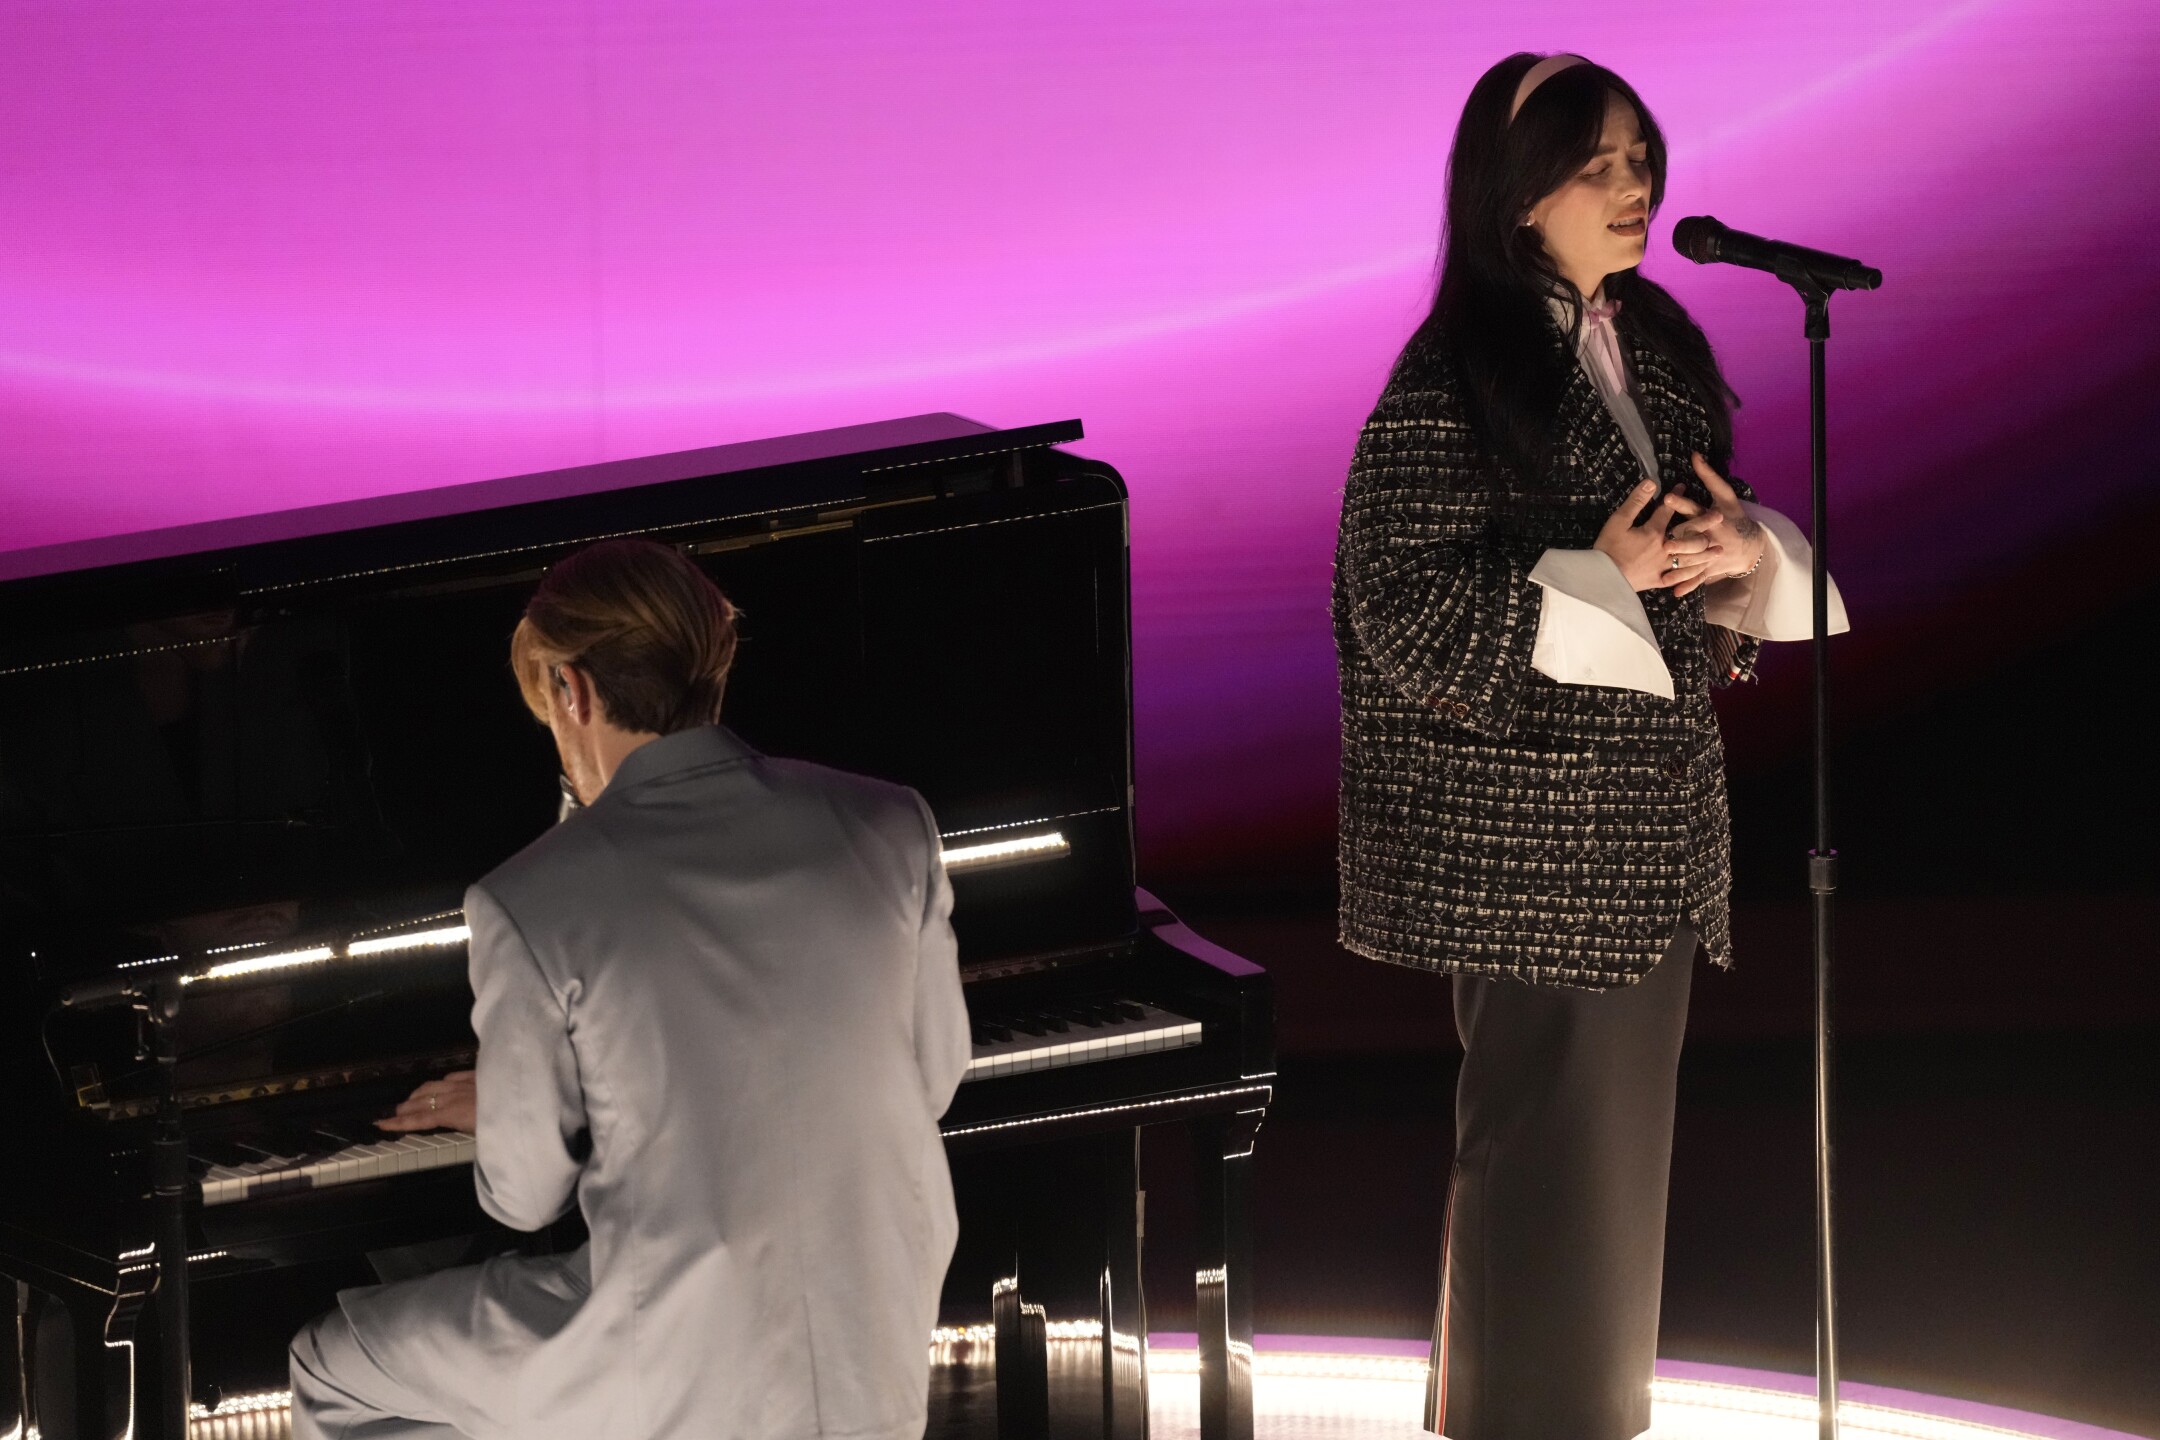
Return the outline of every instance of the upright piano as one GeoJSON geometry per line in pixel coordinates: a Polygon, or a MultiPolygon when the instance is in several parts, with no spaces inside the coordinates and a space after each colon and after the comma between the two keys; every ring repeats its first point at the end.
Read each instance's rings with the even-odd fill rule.
{"type": "Polygon", "coordinates": [[[157,1376],[180,1374],[150,1299],[161,1286],[160,1212],[183,1224],[193,1338],[190,1430],[198,1437],[282,1434],[277,1392],[289,1328],[344,1285],[495,1249],[577,1244],[575,1216],[539,1238],[495,1230],[473,1200],[469,1138],[444,1132],[390,1141],[369,1123],[421,1080],[472,1063],[461,891],[559,817],[555,754],[522,705],[506,662],[509,633],[548,563],[595,539],[636,533],[679,547],[710,572],[744,617],[723,720],[757,748],[898,780],[925,794],[943,832],[977,1055],[943,1126],[964,1203],[946,1318],[995,1341],[995,1431],[1009,1440],[1049,1433],[1045,1330],[1079,1336],[1091,1405],[1057,1431],[1142,1440],[1147,1428],[1138,1141],[1143,1128],[1177,1123],[1193,1144],[1200,1184],[1196,1295],[1206,1440],[1250,1440],[1248,1160],[1275,1071],[1266,975],[1193,934],[1135,883],[1126,487],[1112,468],[1069,452],[1078,422],[1000,430],[941,414],[0,554],[0,1277],[0,1435],[171,1440],[180,1406],[158,1404],[157,1376]],[[187,1145],[185,1193],[160,1211],[151,1194],[152,1128],[169,1089],[187,1145]]]}

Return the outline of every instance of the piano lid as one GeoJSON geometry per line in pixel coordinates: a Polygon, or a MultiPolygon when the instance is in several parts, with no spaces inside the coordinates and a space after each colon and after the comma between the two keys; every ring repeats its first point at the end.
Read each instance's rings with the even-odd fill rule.
{"type": "Polygon", "coordinates": [[[1113,470],[1051,448],[1081,434],[1077,422],[1000,431],[951,415],[930,416],[77,543],[0,557],[0,950],[38,951],[38,972],[67,979],[179,949],[283,947],[402,925],[457,905],[462,889],[554,821],[557,765],[550,739],[525,711],[507,667],[508,637],[546,563],[597,537],[643,533],[683,547],[744,611],[723,720],[757,748],[896,779],[922,790],[939,819],[954,868],[964,955],[973,960],[1100,945],[1131,933],[1130,716],[1124,485],[1113,470]]]}
{"type": "Polygon", "coordinates": [[[1080,439],[1078,421],[1004,432],[951,413],[935,413],[807,433],[371,497],[0,552],[0,582],[297,540],[626,489],[876,455],[886,463],[904,463],[909,457],[947,458],[968,452],[966,442],[994,435],[1035,444],[1080,439]]]}

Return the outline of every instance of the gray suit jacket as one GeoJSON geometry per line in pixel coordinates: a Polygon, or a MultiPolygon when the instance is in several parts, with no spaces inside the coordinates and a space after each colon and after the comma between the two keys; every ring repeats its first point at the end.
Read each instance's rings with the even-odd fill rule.
{"type": "MultiPolygon", "coordinates": [[[[1528,574],[1546,548],[1586,548],[1641,474],[1626,440],[1553,326],[1549,338],[1569,377],[1556,417],[1555,461],[1546,474],[1522,476],[1496,459],[1469,417],[1458,378],[1440,347],[1413,340],[1362,431],[1344,494],[1333,600],[1343,716],[1340,832],[1342,944],[1372,958],[1434,969],[1594,987],[1634,981],[1655,965],[1683,917],[1692,919],[1712,960],[1729,963],[1729,837],[1721,744],[1708,690],[1728,681],[1712,654],[1750,674],[1760,644],[1704,624],[1702,594],[1645,593],[1642,602],[1677,690],[1673,700],[1628,689],[1561,684],[1530,668],[1543,594],[1528,574]]],[[[1707,412],[1669,367],[1628,335],[1623,314],[1621,336],[1664,480],[1707,502],[1687,457],[1712,450],[1707,412]]]]}
{"type": "Polygon", "coordinates": [[[631,754],[603,795],[474,886],[467,898],[479,1057],[477,1190],[486,1210],[514,1228],[537,1229],[577,1203],[592,1231],[588,1252],[564,1261],[495,1260],[465,1281],[435,1277],[346,1302],[363,1342],[394,1347],[451,1386],[462,1369],[467,1399],[446,1403],[451,1421],[473,1435],[917,1439],[926,1420],[927,1346],[957,1223],[937,1126],[971,1054],[937,829],[923,801],[906,788],[758,754],[717,726],[660,738],[631,754]]]}

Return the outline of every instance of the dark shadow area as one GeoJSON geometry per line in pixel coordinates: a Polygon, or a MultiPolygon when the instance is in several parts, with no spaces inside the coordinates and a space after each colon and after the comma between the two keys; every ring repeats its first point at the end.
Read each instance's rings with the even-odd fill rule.
{"type": "MultiPolygon", "coordinates": [[[[1841,888],[1850,898],[2017,895],[2063,922],[2063,944],[2078,945],[2075,895],[2160,892],[2160,754],[2143,742],[2152,726],[2142,689],[2160,658],[2160,584],[2149,583],[2046,646],[1961,685],[1932,691],[1922,702],[1839,734],[1834,750],[1833,834],[1841,853],[1841,888]]],[[[1740,769],[1731,777],[1736,891],[1740,899],[1770,901],[1804,894],[1804,856],[1810,842],[1811,769],[1804,749],[1761,769],[1740,769]]],[[[1805,669],[1800,647],[1783,647],[1772,659],[1783,668],[1805,669]]]]}
{"type": "MultiPolygon", "coordinates": [[[[1846,1378],[2040,1411],[2143,1434],[2160,1434],[2160,832],[2160,755],[2147,746],[2142,684],[2160,656],[2160,588],[2146,582],[2043,645],[1893,705],[1856,694],[1836,743],[1835,833],[1846,861],[1838,914],[1838,1217],[1846,1378]]],[[[1308,873],[1182,887],[1170,878],[1154,887],[1202,933],[1272,971],[1283,1060],[1279,1098],[1256,1149],[1258,1326],[1262,1331],[1426,1336],[1435,1296],[1457,1051],[1445,979],[1355,958],[1335,945],[1330,876],[1308,873]]],[[[1810,780],[1804,751],[1734,773],[1737,969],[1698,973],[1681,1080],[1661,1354],[1811,1373],[1814,1306],[1811,1091],[1812,949],[1804,882],[1810,780]]],[[[1189,1327],[1191,1279],[1180,1270],[1189,1181],[1179,1153],[1148,1152],[1151,1317],[1157,1330],[1189,1327]]],[[[1805,670],[1805,650],[1786,646],[1772,663],[1805,670]]]]}
{"type": "MultiPolygon", "coordinates": [[[[2027,1409],[2148,1435],[2160,1430],[2160,1227],[2152,1222],[2160,1190],[2160,1029],[2111,1032],[1856,1038],[1841,1049],[1838,1208],[1845,1378],[2027,1409]]],[[[1453,1053],[1286,1061],[1280,1099],[1257,1148],[1257,1327],[1264,1332],[1426,1337],[1431,1324],[1452,1127],[1453,1053]]],[[[1812,1371],[1814,1286],[1809,1047],[1802,1041],[1697,1042],[1682,1065],[1660,1354],[1807,1374],[1812,1371]]],[[[1150,1320],[1156,1330],[1190,1329],[1189,1182],[1179,1146],[1149,1157],[1150,1320]]]]}

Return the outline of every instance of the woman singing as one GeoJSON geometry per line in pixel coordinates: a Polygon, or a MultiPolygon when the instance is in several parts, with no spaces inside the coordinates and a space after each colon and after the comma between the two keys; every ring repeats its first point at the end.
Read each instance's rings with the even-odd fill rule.
{"type": "Polygon", "coordinates": [[[1677,1062],[1696,947],[1729,965],[1729,843],[1722,752],[1709,690],[1750,676],[1761,640],[1807,634],[1809,550],[1796,529],[1728,477],[1732,398],[1704,334],[1671,295],[1636,272],[1665,182],[1666,144],[1649,112],[1622,78],[1577,56],[1522,53],[1495,64],[1470,92],[1450,154],[1443,263],[1433,312],[1406,346],[1361,437],[1346,485],[1333,598],[1344,718],[1341,823],[1341,941],[1362,956],[1453,974],[1455,1020],[1465,1050],[1426,1425],[1457,1440],[1628,1440],[1649,1428],[1677,1062]]]}

